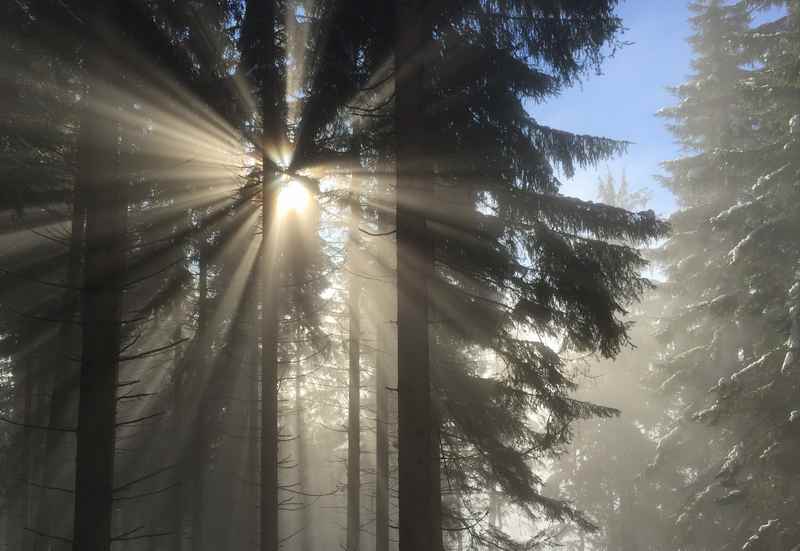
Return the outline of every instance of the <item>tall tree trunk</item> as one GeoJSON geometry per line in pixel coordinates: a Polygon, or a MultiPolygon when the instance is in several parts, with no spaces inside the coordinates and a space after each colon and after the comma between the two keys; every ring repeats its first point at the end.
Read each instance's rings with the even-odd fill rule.
{"type": "MultiPolygon", "coordinates": [[[[111,120],[102,120],[97,113],[102,112],[103,98],[96,86],[87,95],[91,105],[85,110],[81,128],[82,145],[79,162],[79,177],[86,192],[86,249],[81,317],[83,327],[77,438],[73,547],[74,551],[109,551],[111,539],[112,498],[114,475],[114,445],[116,414],[116,389],[119,363],[123,301],[123,288],[126,273],[125,238],[127,227],[126,183],[117,175],[117,124],[111,120]]],[[[90,59],[88,75],[102,74],[90,59]]]]}
{"type": "Polygon", "coordinates": [[[375,551],[388,551],[389,547],[389,444],[388,426],[389,420],[388,395],[388,354],[389,340],[387,336],[386,323],[380,320],[377,327],[377,345],[375,367],[376,371],[375,382],[376,404],[376,536],[375,551]]]}
{"type": "MultiPolygon", "coordinates": [[[[295,433],[296,443],[299,490],[305,494],[309,489],[307,463],[308,456],[307,451],[303,400],[302,395],[302,377],[303,365],[298,361],[295,371],[295,384],[294,388],[296,415],[295,433]]],[[[310,502],[301,496],[300,522],[299,531],[300,546],[301,551],[309,551],[313,548],[311,533],[310,502]]]]}
{"type": "Polygon", "coordinates": [[[206,242],[205,223],[201,221],[200,238],[201,242],[198,246],[198,304],[197,333],[194,365],[198,372],[196,379],[198,383],[197,391],[202,397],[198,406],[194,425],[192,482],[191,533],[192,551],[202,551],[205,547],[204,527],[205,523],[205,473],[208,450],[208,437],[209,397],[211,390],[207,385],[209,384],[207,354],[209,347],[208,322],[208,248],[206,242]]]}
{"type": "Polygon", "coordinates": [[[261,385],[262,389],[260,451],[260,551],[277,551],[279,546],[278,515],[278,373],[277,341],[279,317],[277,295],[280,271],[278,263],[276,215],[277,195],[274,185],[277,180],[277,170],[270,156],[278,151],[280,122],[277,107],[279,90],[277,76],[274,70],[277,57],[275,27],[277,16],[277,6],[274,0],[250,0],[247,4],[248,15],[253,14],[253,22],[257,25],[256,54],[258,69],[258,94],[260,98],[263,130],[262,145],[262,237],[260,253],[261,283],[261,385]]]}
{"type": "MultiPolygon", "coordinates": [[[[173,403],[172,430],[177,439],[177,444],[174,457],[175,462],[176,484],[172,497],[171,514],[171,534],[170,551],[182,551],[184,532],[184,514],[186,481],[187,477],[186,468],[186,455],[184,441],[180,436],[184,433],[185,428],[184,371],[184,366],[179,347],[175,347],[173,358],[173,403]]],[[[178,342],[181,338],[181,330],[179,325],[175,331],[174,341],[178,342]]]]}
{"type": "MultiPolygon", "coordinates": [[[[246,501],[245,505],[247,517],[246,522],[246,533],[244,537],[244,546],[249,549],[253,548],[258,541],[259,517],[257,513],[258,498],[258,487],[255,482],[259,475],[259,403],[258,398],[259,362],[258,339],[249,344],[251,350],[249,361],[251,367],[248,371],[249,378],[248,393],[248,413],[247,472],[244,480],[246,501]]],[[[253,328],[257,327],[257,308],[251,308],[250,320],[253,328]]]]}
{"type": "MultiPolygon", "coordinates": [[[[54,364],[50,369],[52,374],[50,390],[49,426],[75,426],[74,411],[69,407],[77,391],[79,372],[69,358],[78,355],[79,326],[73,322],[78,308],[78,295],[76,290],[80,287],[84,247],[86,214],[80,179],[76,181],[74,186],[68,261],[65,283],[68,289],[63,297],[60,316],[67,321],[59,326],[54,356],[54,364]]],[[[59,474],[65,471],[64,466],[69,463],[64,455],[68,435],[60,431],[47,431],[45,435],[45,451],[43,485],[49,487],[65,487],[70,485],[69,481],[59,479],[59,474]]],[[[40,508],[38,525],[50,534],[57,534],[63,530],[65,519],[72,512],[53,504],[58,497],[46,492],[40,508]]]]}
{"type": "Polygon", "coordinates": [[[277,339],[279,314],[276,288],[279,282],[277,241],[275,228],[276,196],[274,185],[277,180],[277,169],[270,156],[279,154],[282,132],[281,109],[284,90],[277,71],[278,53],[275,28],[278,17],[278,3],[274,0],[247,0],[240,38],[243,66],[255,83],[257,96],[260,100],[263,132],[261,145],[262,169],[262,237],[259,254],[260,273],[261,333],[261,390],[260,479],[260,551],[277,551],[279,545],[278,522],[278,406],[277,339]]]}
{"type": "MultiPolygon", "coordinates": [[[[375,329],[376,337],[375,377],[376,437],[376,487],[375,506],[376,538],[375,547],[376,551],[388,551],[390,544],[390,504],[391,500],[390,471],[390,401],[391,395],[389,387],[395,383],[394,377],[396,362],[394,331],[394,320],[396,308],[395,299],[393,293],[387,293],[381,282],[375,282],[373,286],[374,302],[377,306],[378,318],[375,329]]],[[[390,204],[390,187],[388,183],[379,187],[374,199],[377,209],[378,234],[387,234],[389,229],[394,226],[394,222],[385,205],[390,204]]],[[[377,266],[391,272],[394,262],[394,252],[388,238],[379,241],[370,240],[375,246],[373,254],[377,261],[377,266]]]]}
{"type": "Polygon", "coordinates": [[[421,143],[424,137],[424,76],[421,53],[432,34],[428,17],[424,16],[426,3],[420,0],[398,0],[396,27],[396,101],[395,118],[397,141],[397,217],[398,336],[399,491],[399,531],[401,551],[431,550],[436,546],[433,528],[432,470],[430,464],[433,454],[433,444],[428,325],[429,283],[433,270],[432,240],[426,226],[426,218],[421,209],[426,203],[426,172],[423,167],[424,151],[421,143]]]}
{"type": "MultiPolygon", "coordinates": [[[[261,361],[261,380],[262,394],[261,417],[261,479],[260,524],[261,528],[260,551],[277,551],[279,545],[278,522],[278,375],[277,341],[278,321],[276,287],[279,273],[273,240],[275,231],[270,229],[275,217],[276,207],[275,193],[271,185],[272,175],[264,171],[262,194],[263,200],[262,215],[263,233],[261,249],[261,269],[263,273],[261,286],[262,304],[261,339],[262,346],[261,361]]],[[[269,160],[264,156],[265,167],[269,166],[269,160]]]]}
{"type": "Polygon", "coordinates": [[[358,551],[360,535],[360,456],[361,452],[360,439],[360,354],[361,340],[360,305],[361,284],[357,274],[361,267],[359,260],[360,188],[360,150],[360,145],[357,141],[353,144],[354,156],[354,168],[350,186],[350,223],[348,243],[348,261],[350,270],[348,296],[349,338],[349,371],[348,442],[347,480],[347,551],[358,551]]]}
{"type": "Polygon", "coordinates": [[[440,551],[444,549],[442,535],[442,505],[441,482],[441,451],[440,428],[441,418],[438,404],[435,396],[431,396],[431,409],[432,413],[431,422],[431,443],[430,478],[431,486],[430,490],[431,506],[431,526],[433,541],[431,551],[440,551]]]}
{"type": "Polygon", "coordinates": [[[26,529],[30,527],[29,521],[30,501],[30,479],[32,456],[32,430],[27,426],[33,424],[33,367],[30,356],[27,354],[22,357],[15,359],[15,380],[15,414],[26,425],[19,428],[20,436],[18,462],[15,466],[15,477],[13,486],[14,520],[15,529],[12,538],[11,545],[23,551],[29,549],[30,535],[26,529]]]}

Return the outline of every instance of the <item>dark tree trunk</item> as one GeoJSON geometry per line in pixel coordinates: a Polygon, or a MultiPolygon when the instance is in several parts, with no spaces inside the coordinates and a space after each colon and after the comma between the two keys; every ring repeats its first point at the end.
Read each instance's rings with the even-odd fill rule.
{"type": "MultiPolygon", "coordinates": [[[[175,477],[176,485],[172,495],[171,516],[171,534],[170,551],[182,551],[184,532],[184,516],[186,477],[186,466],[184,442],[180,435],[184,434],[185,427],[184,372],[184,364],[178,347],[176,347],[173,357],[174,367],[172,384],[173,400],[172,431],[178,442],[174,455],[176,476],[175,477]]],[[[175,343],[181,339],[181,330],[179,326],[174,337],[175,343]]]]}
{"type": "Polygon", "coordinates": [[[426,181],[427,171],[423,168],[424,148],[421,144],[424,136],[424,72],[419,56],[431,35],[428,18],[424,16],[426,3],[419,0],[399,0],[396,27],[396,100],[395,119],[397,139],[397,223],[398,329],[399,513],[400,551],[419,551],[432,549],[436,546],[433,528],[431,464],[433,442],[428,327],[429,283],[433,269],[432,239],[426,227],[425,213],[421,212],[430,183],[426,181]]]}
{"type": "MultiPolygon", "coordinates": [[[[112,498],[114,475],[114,445],[116,414],[116,390],[120,351],[123,296],[126,269],[125,244],[127,217],[126,183],[118,174],[116,143],[118,134],[116,121],[101,119],[97,113],[103,111],[89,106],[84,113],[81,129],[81,146],[78,177],[86,194],[86,250],[83,287],[81,292],[82,350],[78,415],[73,546],[74,551],[108,551],[111,541],[112,498]]],[[[96,88],[88,92],[90,104],[103,105],[103,98],[96,88]]],[[[90,60],[89,75],[102,74],[93,68],[90,60]]]]}
{"type": "Polygon", "coordinates": [[[440,428],[441,418],[438,404],[434,395],[431,399],[431,408],[432,412],[431,423],[431,456],[430,467],[431,473],[430,477],[431,485],[431,518],[433,543],[432,546],[432,551],[440,551],[444,549],[442,535],[442,505],[441,482],[441,441],[440,428]]]}
{"type": "MultiPolygon", "coordinates": [[[[251,367],[247,372],[249,377],[248,394],[248,431],[247,454],[247,471],[244,482],[245,486],[246,530],[244,537],[244,546],[249,549],[254,547],[258,541],[259,518],[257,513],[258,497],[258,487],[255,482],[259,475],[259,399],[258,392],[259,370],[259,360],[258,341],[254,340],[251,346],[251,352],[249,359],[251,367]]],[[[253,328],[257,327],[257,308],[251,308],[250,320],[253,328]]]]}
{"type": "Polygon", "coordinates": [[[376,404],[376,540],[375,551],[388,551],[389,547],[389,440],[388,427],[389,419],[388,396],[388,371],[389,341],[385,322],[379,322],[377,329],[377,346],[375,367],[376,371],[375,382],[376,404]]]}
{"type": "Polygon", "coordinates": [[[282,91],[275,69],[277,54],[275,27],[277,16],[277,3],[273,0],[248,0],[246,7],[246,13],[242,31],[245,44],[243,55],[246,63],[252,67],[261,106],[263,132],[261,146],[262,160],[262,236],[259,258],[261,277],[260,287],[261,303],[261,389],[260,480],[260,551],[277,551],[279,546],[278,519],[278,374],[277,342],[279,317],[277,295],[279,280],[279,256],[275,224],[277,195],[273,185],[277,179],[277,170],[271,158],[278,151],[281,122],[278,107],[282,91]]]}
{"type": "Polygon", "coordinates": [[[194,349],[194,367],[197,371],[196,378],[196,390],[202,397],[198,406],[193,430],[194,434],[192,446],[192,472],[191,539],[193,551],[200,551],[205,548],[204,523],[206,487],[205,475],[208,453],[208,420],[212,390],[209,385],[207,354],[209,349],[208,321],[208,248],[206,243],[205,224],[201,221],[200,240],[198,247],[198,301],[197,336],[194,349]]]}
{"type": "MultiPolygon", "coordinates": [[[[390,428],[392,421],[390,417],[390,400],[392,395],[389,387],[395,384],[394,377],[396,362],[394,331],[394,318],[396,309],[395,298],[392,293],[387,293],[383,282],[375,282],[372,287],[373,301],[377,307],[378,317],[375,325],[376,343],[375,370],[376,442],[376,485],[375,506],[376,538],[375,547],[376,551],[388,551],[390,543],[390,502],[391,498],[390,473],[390,428]]],[[[385,206],[390,192],[388,183],[380,187],[374,199],[378,213],[378,233],[385,234],[394,226],[394,221],[385,206]]],[[[373,254],[376,259],[376,265],[387,270],[392,270],[395,255],[389,238],[378,240],[370,240],[375,246],[373,254]]]]}
{"type": "Polygon", "coordinates": [[[358,236],[360,220],[360,175],[356,173],[360,168],[360,144],[354,143],[354,168],[350,186],[350,223],[348,243],[349,283],[348,298],[349,336],[349,379],[348,430],[347,493],[347,551],[358,551],[360,536],[360,476],[361,472],[360,459],[361,450],[360,441],[360,358],[361,336],[360,304],[361,284],[357,275],[361,267],[359,260],[359,246],[360,240],[358,236]]]}
{"type": "MultiPolygon", "coordinates": [[[[52,364],[49,368],[51,373],[49,409],[47,426],[67,427],[75,425],[74,412],[70,405],[77,394],[79,371],[69,358],[79,355],[79,325],[73,323],[78,309],[78,288],[80,287],[85,235],[85,212],[84,201],[80,187],[81,182],[76,180],[73,195],[71,230],[66,277],[64,283],[68,288],[62,300],[60,317],[67,321],[59,326],[52,364]]],[[[65,472],[64,465],[68,462],[65,452],[69,434],[59,431],[46,431],[45,440],[43,485],[50,487],[68,487],[72,481],[60,479],[59,474],[65,472]]],[[[37,525],[50,534],[59,534],[66,527],[64,522],[72,513],[66,503],[59,507],[62,497],[43,490],[44,499],[40,506],[37,525]]]]}
{"type": "Polygon", "coordinates": [[[32,429],[27,427],[33,423],[33,386],[34,380],[31,359],[28,355],[15,359],[15,415],[26,425],[20,428],[19,453],[14,470],[13,491],[13,502],[15,511],[13,515],[13,521],[15,529],[12,535],[12,546],[24,551],[30,549],[30,535],[26,529],[30,527],[29,522],[30,500],[30,488],[29,484],[33,451],[32,447],[32,429]]]}
{"type": "MultiPolygon", "coordinates": [[[[307,452],[305,428],[304,409],[302,390],[303,365],[298,361],[295,371],[295,384],[294,388],[296,415],[295,433],[297,454],[298,486],[301,492],[308,493],[309,489],[307,463],[307,452]]],[[[311,535],[311,528],[310,503],[301,494],[300,524],[299,528],[300,532],[297,536],[300,540],[300,551],[310,551],[313,547],[311,535]]]]}
{"type": "MultiPolygon", "coordinates": [[[[275,193],[270,186],[272,176],[265,171],[262,193],[263,201],[262,215],[263,233],[260,260],[263,274],[261,286],[262,304],[261,339],[262,346],[261,361],[261,378],[262,394],[261,417],[261,485],[260,516],[261,536],[260,551],[277,551],[279,543],[278,524],[278,377],[277,343],[278,321],[276,287],[279,274],[278,261],[273,241],[275,232],[270,230],[276,209],[275,193]]],[[[269,160],[264,156],[264,162],[267,167],[269,160]]]]}
{"type": "Polygon", "coordinates": [[[259,254],[261,321],[261,409],[260,460],[260,551],[277,551],[279,545],[278,522],[278,384],[277,341],[279,314],[277,291],[279,280],[277,237],[275,229],[276,197],[274,187],[279,172],[271,157],[279,154],[283,133],[284,89],[281,74],[277,69],[278,49],[275,27],[278,20],[278,3],[274,0],[247,0],[240,38],[243,67],[254,82],[257,95],[260,100],[263,132],[260,146],[262,163],[262,237],[259,254]]]}

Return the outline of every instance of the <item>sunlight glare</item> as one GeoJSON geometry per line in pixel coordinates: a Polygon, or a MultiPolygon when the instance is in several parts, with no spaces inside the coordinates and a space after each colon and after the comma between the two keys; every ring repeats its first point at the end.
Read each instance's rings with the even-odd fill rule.
{"type": "Polygon", "coordinates": [[[299,182],[295,180],[290,180],[280,191],[278,197],[278,211],[282,216],[291,212],[302,213],[306,209],[310,201],[310,195],[307,189],[299,182]]]}

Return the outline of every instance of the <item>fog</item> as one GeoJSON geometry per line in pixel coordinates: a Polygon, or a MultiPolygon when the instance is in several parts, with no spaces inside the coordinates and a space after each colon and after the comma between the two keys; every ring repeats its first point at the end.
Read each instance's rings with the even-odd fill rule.
{"type": "Polygon", "coordinates": [[[800,6],[796,0],[547,1],[363,0],[13,0],[2,5],[0,23],[0,547],[15,551],[324,551],[558,550],[573,551],[799,551],[800,537],[800,6]]]}

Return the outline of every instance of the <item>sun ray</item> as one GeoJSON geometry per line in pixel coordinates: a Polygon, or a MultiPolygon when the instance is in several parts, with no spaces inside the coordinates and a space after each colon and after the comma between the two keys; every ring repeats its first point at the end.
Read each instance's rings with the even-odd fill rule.
{"type": "Polygon", "coordinates": [[[277,203],[279,216],[286,216],[293,213],[298,214],[302,214],[308,208],[311,201],[311,197],[310,193],[305,186],[296,180],[290,180],[284,184],[278,193],[277,203]]]}

